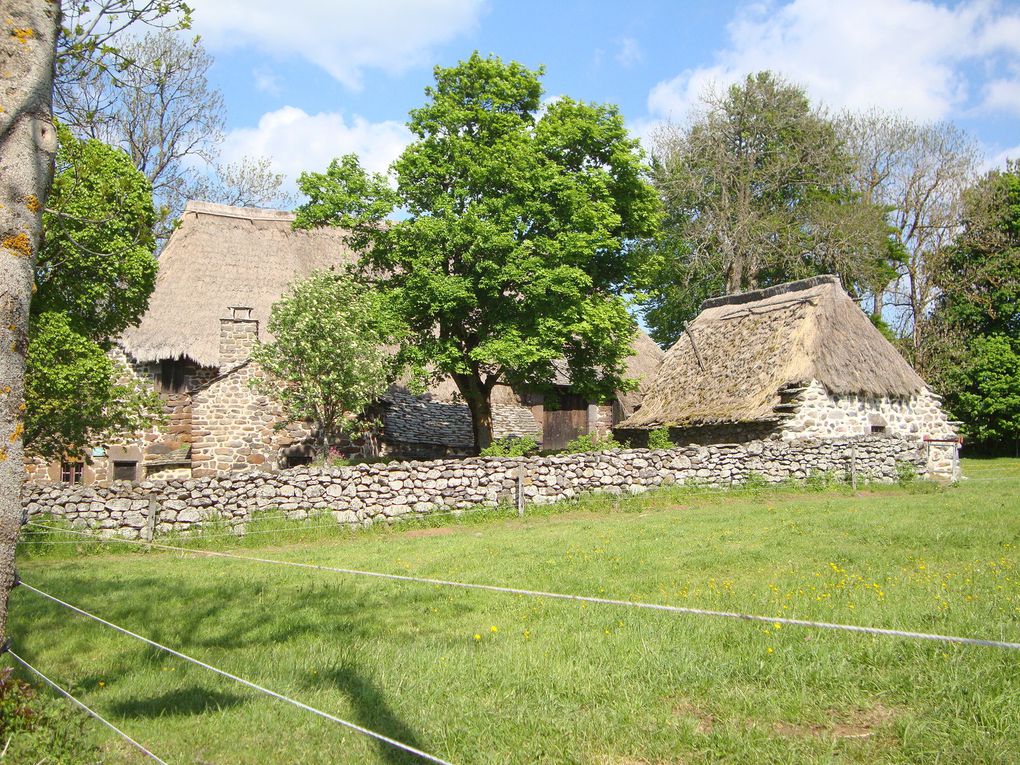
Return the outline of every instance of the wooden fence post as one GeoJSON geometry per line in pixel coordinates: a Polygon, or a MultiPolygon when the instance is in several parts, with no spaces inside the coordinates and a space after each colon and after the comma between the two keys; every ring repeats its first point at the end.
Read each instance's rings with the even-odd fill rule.
{"type": "Polygon", "coordinates": [[[852,490],[857,491],[857,483],[856,442],[851,444],[851,458],[850,456],[851,464],[851,480],[852,490]]]}
{"type": "Polygon", "coordinates": [[[155,496],[151,495],[148,498],[148,505],[146,523],[144,534],[145,541],[151,543],[153,539],[158,515],[158,504],[155,496]]]}
{"type": "Polygon", "coordinates": [[[519,517],[524,517],[524,483],[525,467],[523,463],[518,465],[517,472],[517,494],[516,498],[517,502],[517,512],[519,517]]]}

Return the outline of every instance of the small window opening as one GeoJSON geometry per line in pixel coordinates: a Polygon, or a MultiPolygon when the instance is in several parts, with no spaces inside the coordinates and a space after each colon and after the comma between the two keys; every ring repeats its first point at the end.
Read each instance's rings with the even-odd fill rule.
{"type": "Polygon", "coordinates": [[[71,485],[76,485],[81,483],[83,479],[83,462],[80,460],[63,460],[61,463],[61,481],[71,485]]]}
{"type": "Polygon", "coordinates": [[[880,425],[874,424],[870,426],[870,432],[873,434],[886,433],[887,429],[886,425],[880,425]]]}
{"type": "Polygon", "coordinates": [[[297,453],[295,454],[290,454],[286,455],[286,467],[291,468],[311,464],[312,460],[311,454],[297,453]]]}
{"type": "Polygon", "coordinates": [[[137,465],[137,461],[114,461],[113,480],[133,481],[136,479],[137,465]]]}
{"type": "Polygon", "coordinates": [[[165,359],[160,361],[159,377],[158,382],[160,391],[166,393],[178,393],[183,391],[185,386],[184,371],[184,361],[181,357],[174,359],[165,359]]]}

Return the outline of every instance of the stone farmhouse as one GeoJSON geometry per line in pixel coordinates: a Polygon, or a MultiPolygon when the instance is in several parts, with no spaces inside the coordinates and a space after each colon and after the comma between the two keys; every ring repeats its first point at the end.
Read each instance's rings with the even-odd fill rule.
{"type": "Polygon", "coordinates": [[[882,433],[936,444],[957,439],[953,426],[942,410],[939,399],[843,289],[836,276],[820,276],[751,292],[707,300],[677,342],[669,349],[654,380],[648,386],[639,410],[617,426],[621,434],[638,440],[651,429],[667,427],[675,443],[741,443],[759,439],[842,438],[882,433]]]}
{"type": "MultiPolygon", "coordinates": [[[[116,481],[214,476],[249,470],[272,471],[309,462],[314,434],[302,423],[280,428],[282,413],[274,401],[253,391],[249,383],[253,376],[263,374],[249,358],[255,341],[269,339],[264,330],[272,307],[291,283],[319,269],[342,266],[356,259],[337,229],[293,230],[293,213],[189,201],[180,222],[160,256],[157,283],[140,324],[124,333],[113,354],[134,377],[154,387],[165,404],[165,423],[146,432],[127,435],[110,444],[96,445],[91,453],[48,464],[35,460],[26,465],[30,482],[105,483],[116,481]]],[[[473,447],[470,414],[451,381],[445,381],[419,396],[395,384],[372,413],[383,425],[375,440],[381,454],[415,459],[467,455],[473,447]]],[[[495,436],[530,435],[551,449],[582,433],[605,433],[635,411],[641,392],[621,393],[613,402],[587,402],[571,394],[568,379],[555,380],[556,397],[499,386],[493,392],[495,436]]],[[[627,366],[629,377],[649,381],[662,361],[663,352],[642,332],[627,366]]]]}

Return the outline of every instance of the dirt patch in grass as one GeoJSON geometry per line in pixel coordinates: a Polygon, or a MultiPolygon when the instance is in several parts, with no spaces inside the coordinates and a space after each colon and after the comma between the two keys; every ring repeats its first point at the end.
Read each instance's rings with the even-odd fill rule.
{"type": "Polygon", "coordinates": [[[844,712],[830,710],[826,713],[829,719],[826,723],[804,724],[777,722],[772,727],[772,732],[781,737],[800,738],[865,739],[872,737],[878,729],[895,719],[895,713],[889,708],[879,704],[869,709],[844,712]]]}
{"type": "Polygon", "coordinates": [[[674,715],[681,717],[692,718],[695,722],[695,729],[697,733],[704,734],[710,733],[713,729],[717,722],[716,718],[709,712],[687,700],[681,700],[674,705],[673,710],[674,715]]]}

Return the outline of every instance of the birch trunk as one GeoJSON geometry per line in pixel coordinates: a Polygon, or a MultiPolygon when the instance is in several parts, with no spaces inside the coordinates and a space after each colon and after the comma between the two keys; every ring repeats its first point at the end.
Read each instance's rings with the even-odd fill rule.
{"type": "Polygon", "coordinates": [[[35,256],[40,242],[42,207],[52,179],[57,136],[52,122],[52,97],[56,38],[60,19],[60,4],[51,0],[0,0],[0,159],[0,637],[6,638],[8,597],[15,579],[14,554],[21,523],[21,492],[24,479],[23,441],[24,379],[30,301],[32,293],[35,256]]]}

